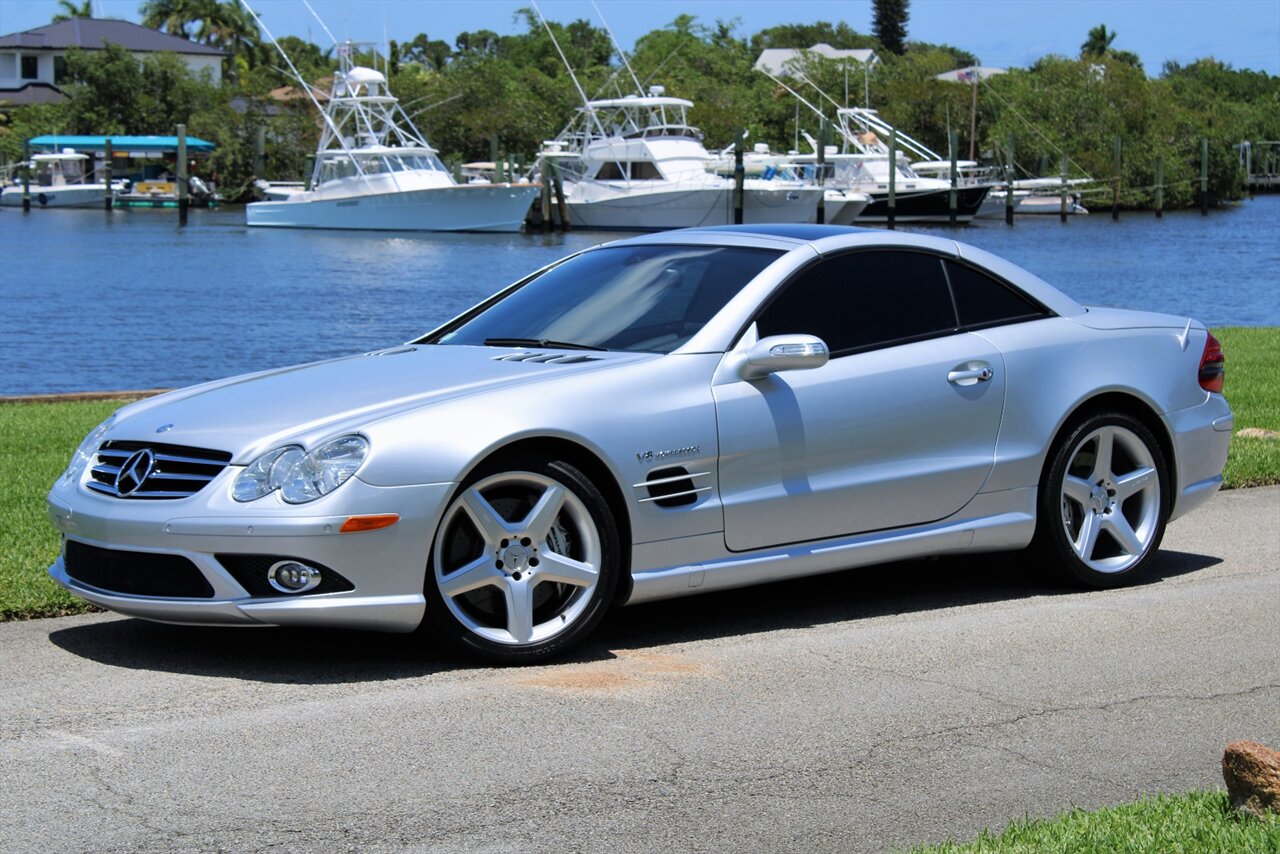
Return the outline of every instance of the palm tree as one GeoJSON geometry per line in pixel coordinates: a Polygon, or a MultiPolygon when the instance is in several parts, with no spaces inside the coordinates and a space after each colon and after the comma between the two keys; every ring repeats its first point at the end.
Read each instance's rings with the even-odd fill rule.
{"type": "Polygon", "coordinates": [[[172,35],[186,38],[190,37],[188,27],[206,18],[216,4],[216,0],[145,0],[140,8],[142,26],[167,32],[172,35]]]}
{"type": "Polygon", "coordinates": [[[1108,31],[1104,23],[1089,30],[1087,39],[1081,46],[1081,55],[1099,57],[1107,55],[1111,50],[1111,45],[1118,34],[1114,31],[1108,31]]]}
{"type": "Polygon", "coordinates": [[[234,0],[227,2],[215,2],[209,8],[196,33],[196,39],[202,43],[221,49],[228,54],[228,76],[236,78],[240,63],[247,68],[255,67],[261,36],[257,23],[245,8],[234,0]]]}
{"type": "Polygon", "coordinates": [[[92,0],[84,0],[78,5],[72,0],[59,0],[58,5],[59,11],[52,18],[52,23],[79,18],[92,18],[92,0]]]}

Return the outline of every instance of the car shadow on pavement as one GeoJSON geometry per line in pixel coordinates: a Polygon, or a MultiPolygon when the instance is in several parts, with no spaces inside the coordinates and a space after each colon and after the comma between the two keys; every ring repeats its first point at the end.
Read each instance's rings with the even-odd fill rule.
{"type": "MultiPolygon", "coordinates": [[[[631,650],[745,634],[820,626],[833,623],[1049,595],[1079,593],[1079,589],[1050,580],[1020,553],[931,559],[892,563],[801,579],[616,609],[590,639],[560,663],[580,663],[614,658],[617,650],[631,650]]],[[[455,670],[482,670],[488,668],[434,647],[424,636],[330,629],[171,626],[138,619],[112,619],[55,630],[49,641],[71,654],[114,667],[285,684],[340,684],[417,678],[455,670]]],[[[1149,584],[1211,567],[1221,559],[1197,554],[1161,551],[1145,583],[1149,584]]]]}

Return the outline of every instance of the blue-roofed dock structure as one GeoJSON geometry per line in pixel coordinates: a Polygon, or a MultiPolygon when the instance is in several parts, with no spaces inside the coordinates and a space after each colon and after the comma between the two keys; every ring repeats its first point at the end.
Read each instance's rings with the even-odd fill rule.
{"type": "MultiPolygon", "coordinates": [[[[32,138],[28,143],[32,151],[56,153],[70,150],[91,157],[96,164],[104,162],[110,145],[112,174],[117,178],[126,177],[130,182],[130,191],[116,196],[115,205],[122,207],[177,207],[178,195],[174,177],[179,140],[175,135],[74,135],[52,134],[32,138]]],[[[213,182],[198,178],[192,182],[194,188],[207,187],[206,193],[192,192],[192,205],[216,206],[218,200],[213,182]]],[[[185,141],[188,158],[206,157],[215,151],[214,143],[187,135],[185,141]]]]}

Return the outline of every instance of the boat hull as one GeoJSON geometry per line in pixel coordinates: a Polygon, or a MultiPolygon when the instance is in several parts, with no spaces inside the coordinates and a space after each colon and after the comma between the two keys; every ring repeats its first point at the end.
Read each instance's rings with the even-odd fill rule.
{"type": "Polygon", "coordinates": [[[246,224],[257,227],[444,232],[518,232],[540,188],[535,184],[467,184],[398,192],[335,198],[316,199],[307,193],[299,193],[286,200],[255,202],[246,206],[246,224]]]}
{"type": "MultiPolygon", "coordinates": [[[[949,188],[922,192],[915,190],[905,190],[896,194],[894,209],[894,222],[950,222],[949,188]]],[[[957,188],[957,222],[969,223],[978,212],[989,190],[987,186],[957,188]]],[[[886,222],[888,218],[888,194],[877,191],[872,194],[872,201],[857,217],[857,222],[886,222]]]]}
{"type": "MultiPolygon", "coordinates": [[[[733,187],[704,187],[694,189],[647,192],[634,192],[590,200],[569,198],[568,205],[570,224],[578,228],[647,231],[734,224],[733,187]]],[[[817,200],[822,191],[815,188],[792,188],[746,188],[743,192],[743,220],[749,224],[776,223],[816,223],[817,200]]]]}
{"type": "MultiPolygon", "coordinates": [[[[56,187],[41,187],[31,186],[30,191],[31,207],[82,207],[103,206],[106,189],[105,184],[56,187]]],[[[11,207],[22,205],[22,187],[10,186],[0,191],[0,205],[11,207]]]]}

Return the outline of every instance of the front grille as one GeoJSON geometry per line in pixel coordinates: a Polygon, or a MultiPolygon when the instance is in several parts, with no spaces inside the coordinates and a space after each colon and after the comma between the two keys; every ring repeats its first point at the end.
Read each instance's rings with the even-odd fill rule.
{"type": "Polygon", "coordinates": [[[178,499],[192,496],[215,478],[231,460],[231,453],[182,446],[132,441],[112,441],[103,444],[98,451],[86,485],[94,491],[115,497],[133,499],[178,499]],[[149,466],[144,459],[138,466],[131,463],[137,453],[149,452],[149,466]],[[122,469],[131,469],[139,475],[146,474],[139,482],[128,473],[121,479],[122,469]]]}
{"type": "Polygon", "coordinates": [[[106,549],[69,540],[66,544],[64,563],[68,575],[76,581],[108,592],[131,595],[179,598],[213,598],[214,590],[202,573],[189,559],[178,555],[135,552],[106,549]]]}
{"type": "Polygon", "coordinates": [[[353,590],[355,585],[335,571],[314,561],[283,556],[244,554],[226,554],[220,553],[215,555],[216,559],[252,597],[278,597],[286,595],[272,586],[268,580],[268,571],[274,564],[284,561],[295,561],[318,569],[321,573],[321,583],[301,595],[343,592],[353,590]]]}

